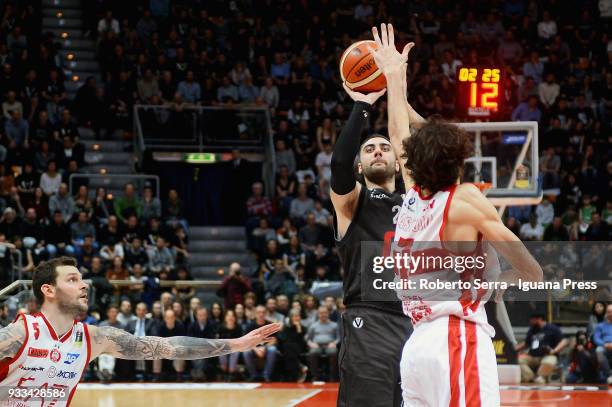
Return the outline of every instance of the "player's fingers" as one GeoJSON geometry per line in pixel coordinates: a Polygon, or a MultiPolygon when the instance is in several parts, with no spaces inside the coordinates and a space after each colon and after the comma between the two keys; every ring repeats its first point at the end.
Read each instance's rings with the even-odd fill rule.
{"type": "Polygon", "coordinates": [[[373,27],[372,28],[372,32],[374,40],[377,44],[379,47],[383,45],[382,44],[378,31],[378,30],[376,26],[375,26],[373,27]]]}
{"type": "Polygon", "coordinates": [[[409,42],[411,43],[406,44],[402,52],[402,56],[405,58],[407,58],[409,54],[409,53],[414,46],[415,45],[413,42],[409,42]]]}
{"type": "Polygon", "coordinates": [[[388,37],[386,24],[382,23],[381,26],[381,39],[383,47],[388,46],[388,37]]]}
{"type": "Polygon", "coordinates": [[[395,46],[394,37],[394,30],[393,25],[389,23],[387,26],[388,32],[388,37],[389,45],[391,46],[395,46]]]}

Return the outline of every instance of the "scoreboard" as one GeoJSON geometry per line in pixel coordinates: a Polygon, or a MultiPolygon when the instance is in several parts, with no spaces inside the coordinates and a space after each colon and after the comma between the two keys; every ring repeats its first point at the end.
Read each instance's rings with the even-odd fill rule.
{"type": "Polygon", "coordinates": [[[457,95],[456,99],[457,113],[460,117],[479,117],[488,118],[494,116],[500,108],[501,94],[500,84],[502,83],[502,71],[500,68],[488,67],[480,67],[462,66],[457,68],[456,77],[456,87],[457,95]]]}

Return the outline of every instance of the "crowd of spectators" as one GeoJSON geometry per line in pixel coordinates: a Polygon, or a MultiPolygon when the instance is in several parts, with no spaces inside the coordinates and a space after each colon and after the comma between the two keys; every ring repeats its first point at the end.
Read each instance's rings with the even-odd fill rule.
{"type": "MultiPolygon", "coordinates": [[[[337,64],[340,53],[357,38],[370,38],[369,27],[386,20],[394,23],[399,48],[414,40],[408,71],[409,102],[425,117],[436,113],[455,121],[455,70],[463,64],[501,66],[505,74],[501,107],[496,120],[536,120],[539,124],[542,183],[547,195],[541,205],[509,208],[504,222],[524,240],[609,240],[612,219],[610,143],[612,42],[608,35],[612,13],[611,1],[547,1],[505,0],[360,2],[323,0],[313,2],[256,0],[191,2],[162,0],[119,2],[101,0],[84,7],[85,33],[96,40],[102,83],[88,77],[72,103],[64,91],[63,63],[52,35],[40,36],[40,9],[20,2],[3,4],[0,32],[2,122],[0,132],[0,261],[8,271],[11,250],[22,250],[26,272],[45,257],[66,254],[76,256],[86,276],[92,279],[99,297],[89,322],[112,324],[139,334],[179,335],[232,338],[268,321],[285,321],[286,326],[275,343],[243,355],[191,363],[145,364],[101,359],[98,374],[104,380],[138,371],[141,377],[160,378],[163,372],[200,379],[238,377],[238,366],[244,365],[246,378],[303,380],[307,364],[312,378],[334,378],[341,301],[327,297],[320,308],[309,292],[317,282],[339,282],[342,272],[334,245],[329,188],[331,151],[351,105],[340,85],[337,64]],[[190,279],[187,228],[176,191],[171,191],[164,205],[146,188],[142,197],[128,184],[123,195],[112,200],[102,188],[91,194],[86,184],[79,187],[75,197],[67,195],[66,182],[86,164],[78,126],[88,125],[101,137],[118,129],[131,131],[133,104],[166,105],[178,112],[190,105],[254,105],[270,109],[278,169],[273,196],[265,196],[263,183],[256,182],[246,203],[248,247],[258,258],[257,269],[246,275],[234,263],[219,292],[226,303],[203,308],[191,288],[161,287],[163,279],[190,279]],[[128,279],[140,284],[118,288],[107,283],[112,279],[128,279]],[[328,365],[319,372],[321,355],[328,365]]],[[[370,115],[370,128],[380,132],[386,127],[386,106],[382,100],[370,115]]],[[[605,338],[596,346],[609,349],[605,338]]]]}

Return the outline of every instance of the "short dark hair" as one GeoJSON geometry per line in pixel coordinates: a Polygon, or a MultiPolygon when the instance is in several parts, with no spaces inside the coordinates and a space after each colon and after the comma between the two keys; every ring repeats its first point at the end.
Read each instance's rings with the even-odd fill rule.
{"type": "Polygon", "coordinates": [[[63,266],[77,266],[77,262],[74,258],[63,256],[48,261],[42,262],[34,269],[32,280],[32,289],[39,305],[44,304],[44,296],[41,290],[42,285],[46,284],[55,285],[57,278],[57,268],[63,266]]]}
{"type": "Polygon", "coordinates": [[[416,185],[432,194],[454,184],[462,172],[464,160],[472,154],[470,138],[466,131],[441,119],[434,117],[421,127],[414,135],[403,140],[403,152],[401,157],[407,159],[405,166],[409,171],[416,185]]]}

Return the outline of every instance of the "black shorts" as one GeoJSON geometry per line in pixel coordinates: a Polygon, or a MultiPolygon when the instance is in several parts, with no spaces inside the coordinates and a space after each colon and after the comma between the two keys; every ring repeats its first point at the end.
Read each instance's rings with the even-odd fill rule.
{"type": "Polygon", "coordinates": [[[400,361],[403,347],[412,331],[412,327],[409,317],[388,313],[367,307],[349,307],[342,316],[342,335],[339,359],[340,384],[337,407],[388,407],[401,406],[402,400],[400,381],[400,361]]]}

